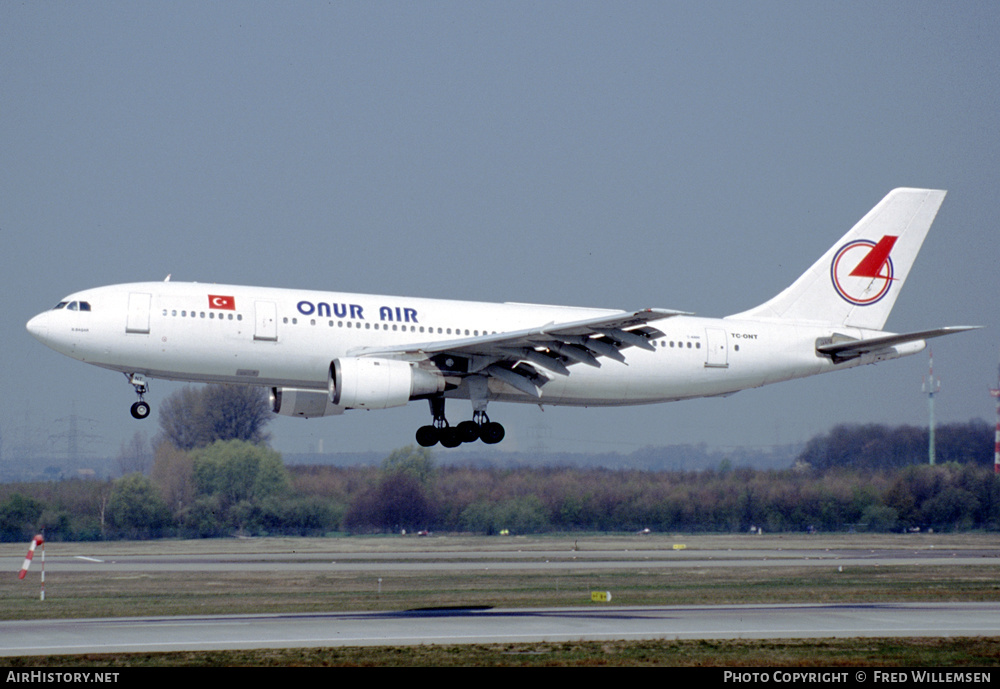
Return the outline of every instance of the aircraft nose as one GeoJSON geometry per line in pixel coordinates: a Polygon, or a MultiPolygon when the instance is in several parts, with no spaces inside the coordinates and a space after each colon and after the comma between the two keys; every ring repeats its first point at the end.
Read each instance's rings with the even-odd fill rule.
{"type": "Polygon", "coordinates": [[[27,322],[26,327],[29,333],[38,340],[44,341],[48,331],[45,315],[44,313],[35,316],[27,322]]]}

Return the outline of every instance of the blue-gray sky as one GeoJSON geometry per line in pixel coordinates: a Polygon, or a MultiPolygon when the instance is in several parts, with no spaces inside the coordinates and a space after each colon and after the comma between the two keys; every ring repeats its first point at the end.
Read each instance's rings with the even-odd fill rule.
{"type": "MultiPolygon", "coordinates": [[[[986,329],[934,342],[938,422],[990,419],[999,352],[1000,10],[991,2],[280,2],[96,2],[0,3],[0,347],[0,424],[7,453],[28,435],[58,446],[72,414],[83,420],[89,452],[112,454],[138,429],[155,434],[157,405],[180,384],[152,381],[153,417],[135,423],[127,411],[135,396],[123,377],[61,357],[30,338],[23,323],[70,292],[97,285],[162,278],[496,301],[519,301],[622,308],[665,307],[721,317],[761,303],[791,282],[892,188],[902,186],[942,187],[950,192],[886,327],[899,331],[973,323],[986,329]]],[[[489,413],[508,427],[507,449],[529,448],[541,437],[549,448],[578,451],[683,443],[766,445],[804,440],[841,422],[927,423],[927,399],[919,391],[928,356],[921,356],[741,393],[733,397],[635,408],[578,410],[495,404],[489,413]]],[[[279,451],[388,450],[408,443],[428,417],[426,403],[317,420],[278,419],[271,428],[279,451]]],[[[467,403],[450,403],[453,421],[468,416],[467,403]]]]}

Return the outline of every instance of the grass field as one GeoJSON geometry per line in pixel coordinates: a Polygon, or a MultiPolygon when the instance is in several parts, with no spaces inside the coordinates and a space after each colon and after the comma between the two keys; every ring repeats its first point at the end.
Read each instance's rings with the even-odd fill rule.
{"type": "MultiPolygon", "coordinates": [[[[408,537],[226,540],[47,544],[50,557],[113,557],[152,555],[320,554],[335,559],[350,553],[356,562],[376,562],[390,552],[430,562],[463,560],[465,552],[477,551],[477,558],[459,571],[306,571],[276,575],[264,572],[124,572],[109,574],[47,571],[45,602],[38,601],[37,561],[25,582],[12,575],[0,582],[0,614],[7,619],[378,610],[396,610],[435,606],[529,607],[590,605],[590,590],[611,590],[620,605],[839,602],[993,601],[1000,597],[1000,568],[994,565],[872,566],[830,567],[705,567],[560,570],[556,575],[491,567],[490,563],[541,555],[571,558],[588,549],[641,555],[643,549],[661,551],[683,541],[688,553],[710,551],[734,558],[747,556],[746,550],[814,550],[818,556],[832,548],[863,553],[876,548],[915,551],[929,549],[956,555],[1000,553],[995,536],[961,535],[770,537],[663,536],[654,538],[593,536],[519,538],[515,539],[456,537],[421,539],[408,537]]],[[[1000,639],[860,639],[846,640],[624,642],[313,649],[42,658],[3,659],[3,664],[39,666],[100,665],[381,665],[763,665],[887,665],[914,666],[996,665],[1000,659],[1000,639]]],[[[24,547],[3,544],[0,557],[23,558],[24,547]]]]}

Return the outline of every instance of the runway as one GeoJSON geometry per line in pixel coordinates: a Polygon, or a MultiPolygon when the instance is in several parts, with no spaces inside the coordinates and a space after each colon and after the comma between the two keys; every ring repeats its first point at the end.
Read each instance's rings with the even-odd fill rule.
{"type": "MultiPolygon", "coordinates": [[[[82,556],[49,556],[49,569],[62,572],[158,572],[315,572],[466,571],[472,569],[486,569],[520,571],[573,570],[622,570],[643,569],[826,567],[833,565],[843,567],[888,565],[901,566],[960,566],[983,565],[1000,566],[1000,548],[941,548],[937,549],[881,548],[862,549],[852,548],[668,549],[490,549],[439,550],[429,543],[428,549],[351,552],[238,552],[204,553],[122,554],[82,556]]],[[[0,558],[0,569],[16,571],[24,556],[0,558]]]]}
{"type": "Polygon", "coordinates": [[[314,614],[21,621],[0,623],[0,655],[7,656],[318,647],[433,644],[479,644],[574,641],[662,639],[733,639],[1000,636],[1000,603],[930,604],[592,607],[537,609],[478,609],[424,610],[372,613],[324,613],[314,614]]]}
{"type": "MultiPolygon", "coordinates": [[[[183,615],[166,617],[0,621],[0,656],[253,649],[274,648],[438,644],[480,644],[598,640],[1000,636],[1000,602],[952,603],[893,602],[889,603],[737,605],[619,605],[613,600],[566,607],[459,607],[371,612],[340,611],[251,615],[183,615]]],[[[52,544],[46,565],[52,574],[101,573],[114,581],[131,582],[150,573],[167,573],[188,580],[202,573],[261,573],[283,577],[350,572],[385,576],[393,572],[498,573],[518,571],[543,579],[567,572],[651,572],[673,568],[707,572],[714,569],[822,568],[832,569],[959,566],[1000,569],[1000,552],[992,539],[886,538],[869,546],[849,539],[779,538],[769,540],[705,537],[687,539],[691,548],[670,537],[631,539],[558,540],[440,539],[297,539],[246,541],[149,542],[138,544],[52,544]]],[[[0,567],[15,572],[24,557],[5,545],[0,567]]]]}

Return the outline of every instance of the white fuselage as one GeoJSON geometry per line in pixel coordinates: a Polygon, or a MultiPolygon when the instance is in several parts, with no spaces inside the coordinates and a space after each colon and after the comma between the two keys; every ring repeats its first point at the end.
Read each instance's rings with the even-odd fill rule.
{"type": "Polygon", "coordinates": [[[730,394],[740,390],[921,352],[926,339],[974,329],[967,325],[896,334],[881,331],[946,193],[940,190],[900,188],[891,191],[803,274],[775,297],[749,310],[721,319],[697,318],[683,312],[657,308],[629,311],[506,303],[502,304],[211,284],[159,282],[117,285],[78,292],[28,323],[29,332],[53,349],[84,362],[126,373],[139,398],[130,411],[135,418],[147,418],[151,409],[144,399],[146,377],[271,387],[271,408],[278,414],[305,418],[341,414],[347,409],[384,409],[427,399],[433,423],[416,430],[419,445],[452,447],[479,439],[490,445],[502,441],[505,429],[485,414],[489,401],[507,401],[546,405],[625,406],[730,394]],[[470,399],[473,419],[451,426],[444,416],[445,398],[470,399]]]}
{"type": "MultiPolygon", "coordinates": [[[[612,310],[524,304],[502,304],[196,283],[150,282],[94,288],[66,297],[66,304],[87,303],[89,310],[60,308],[40,313],[27,325],[32,334],[56,351],[90,364],[126,373],[183,381],[235,383],[273,387],[327,390],[331,361],[366,348],[446,341],[521,330],[546,323],[565,323],[616,313],[612,310]]],[[[923,342],[838,363],[816,352],[817,339],[836,335],[862,339],[873,334],[856,328],[828,325],[677,316],[649,322],[664,335],[652,339],[653,350],[629,347],[625,363],[602,358],[600,367],[574,364],[569,375],[554,375],[541,387],[541,398],[531,397],[495,378],[489,378],[489,399],[538,404],[590,406],[634,405],[717,395],[913,353],[923,348],[923,342]]],[[[446,397],[469,397],[468,390],[462,385],[445,393],[446,397]]]]}

